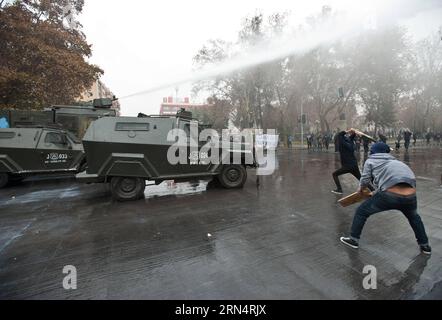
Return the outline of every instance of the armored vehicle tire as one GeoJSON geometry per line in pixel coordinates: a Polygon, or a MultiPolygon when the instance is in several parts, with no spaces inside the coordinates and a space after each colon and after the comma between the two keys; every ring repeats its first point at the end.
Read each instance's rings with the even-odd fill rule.
{"type": "Polygon", "coordinates": [[[0,173],[0,188],[2,188],[6,186],[8,184],[9,180],[9,175],[6,173],[0,173]]]}
{"type": "Polygon", "coordinates": [[[240,165],[225,165],[220,173],[217,178],[223,187],[228,189],[235,188],[242,188],[247,180],[247,172],[244,166],[240,165]]]}
{"type": "Polygon", "coordinates": [[[145,187],[145,180],[141,178],[129,177],[112,177],[110,183],[110,188],[112,196],[115,200],[120,201],[127,201],[136,200],[142,197],[144,193],[145,187]]]}

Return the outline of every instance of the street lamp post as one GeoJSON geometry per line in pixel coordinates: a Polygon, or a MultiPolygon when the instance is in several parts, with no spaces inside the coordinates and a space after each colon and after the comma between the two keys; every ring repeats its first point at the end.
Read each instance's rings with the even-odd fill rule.
{"type": "Polygon", "coordinates": [[[301,147],[303,150],[304,146],[304,129],[303,124],[304,126],[303,119],[304,121],[303,112],[303,103],[301,100],[301,147]]]}

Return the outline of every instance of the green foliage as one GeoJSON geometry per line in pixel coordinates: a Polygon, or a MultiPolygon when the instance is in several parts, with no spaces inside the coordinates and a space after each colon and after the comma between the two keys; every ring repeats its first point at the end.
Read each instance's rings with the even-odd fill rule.
{"type": "Polygon", "coordinates": [[[223,129],[227,128],[229,119],[229,115],[231,111],[231,108],[228,102],[220,100],[215,97],[209,99],[210,105],[205,108],[201,108],[192,110],[192,116],[200,121],[202,124],[207,125],[215,129],[223,129]]]}
{"type": "MultiPolygon", "coordinates": [[[[215,79],[201,82],[195,85],[194,91],[208,93],[229,105],[231,110],[229,114],[235,125],[241,128],[248,127],[275,128],[282,133],[292,134],[300,131],[300,123],[296,120],[301,117],[301,109],[310,121],[303,127],[308,131],[310,127],[316,129],[318,123],[320,131],[331,132],[339,125],[340,114],[346,114],[347,126],[360,125],[363,130],[366,123],[371,122],[378,128],[395,128],[400,117],[404,117],[403,108],[412,109],[415,116],[421,118],[422,126],[442,127],[442,97],[442,41],[438,38],[424,40],[416,44],[411,43],[407,30],[397,26],[368,31],[356,37],[324,44],[306,53],[292,55],[220,76],[215,79]]],[[[265,44],[282,34],[296,34],[297,30],[287,31],[287,14],[276,14],[267,18],[261,14],[245,18],[236,43],[229,43],[221,40],[211,41],[204,46],[194,58],[195,65],[199,68],[229,60],[249,50],[263,49],[258,44],[265,44]]],[[[308,18],[307,25],[299,26],[299,29],[319,25],[323,19],[338,18],[340,17],[328,7],[322,13],[308,18]]]]}
{"type": "Polygon", "coordinates": [[[72,4],[76,12],[81,12],[83,0],[34,1],[24,0],[0,8],[0,107],[28,108],[37,109],[53,104],[63,104],[72,102],[100,76],[103,72],[99,67],[89,64],[85,59],[91,56],[91,47],[86,41],[81,31],[68,25],[65,20],[67,13],[62,10],[68,4],[72,4]]]}

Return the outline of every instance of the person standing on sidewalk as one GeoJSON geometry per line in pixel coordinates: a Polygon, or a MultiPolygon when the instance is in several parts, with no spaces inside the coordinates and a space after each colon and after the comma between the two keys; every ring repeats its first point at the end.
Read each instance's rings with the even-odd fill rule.
{"type": "Polygon", "coordinates": [[[287,140],[287,145],[290,150],[292,147],[292,143],[293,139],[292,135],[288,135],[287,140]]]}
{"type": "Polygon", "coordinates": [[[364,154],[368,154],[369,150],[369,146],[371,142],[367,137],[363,136],[362,135],[362,140],[363,144],[364,154]]]}
{"type": "Polygon", "coordinates": [[[391,210],[399,210],[404,214],[413,230],[419,246],[422,253],[429,255],[431,254],[431,249],[424,225],[417,211],[416,184],[416,179],[414,174],[408,166],[390,154],[390,148],[386,143],[378,142],[371,147],[371,154],[365,163],[363,172],[360,182],[359,192],[373,183],[377,188],[372,197],[367,200],[358,207],[353,219],[350,236],[339,238],[342,243],[355,249],[359,248],[359,242],[362,231],[367,219],[372,215],[381,212],[391,210]]]}
{"type": "Polygon", "coordinates": [[[387,143],[387,138],[383,133],[379,133],[379,141],[384,142],[382,143],[387,143]]]}
{"type": "Polygon", "coordinates": [[[336,153],[339,152],[339,135],[338,135],[339,133],[338,132],[334,132],[333,134],[333,138],[335,150],[336,153]]]}
{"type": "Polygon", "coordinates": [[[431,133],[429,132],[427,132],[425,136],[427,146],[428,146],[430,145],[431,133]]]}
{"type": "Polygon", "coordinates": [[[331,191],[334,193],[339,194],[343,193],[342,187],[339,180],[339,176],[345,174],[350,173],[354,176],[359,180],[361,176],[357,160],[355,154],[355,145],[354,141],[356,135],[354,130],[350,129],[349,131],[342,131],[337,134],[337,142],[339,150],[341,163],[342,167],[334,172],[332,176],[337,187],[337,189],[331,191]]]}
{"type": "Polygon", "coordinates": [[[403,134],[404,136],[404,144],[406,151],[408,151],[409,147],[412,134],[410,130],[408,129],[406,129],[403,134]]]}
{"type": "Polygon", "coordinates": [[[324,134],[323,139],[323,144],[328,152],[329,149],[329,146],[331,138],[330,137],[330,132],[329,134],[328,132],[324,134]]]}

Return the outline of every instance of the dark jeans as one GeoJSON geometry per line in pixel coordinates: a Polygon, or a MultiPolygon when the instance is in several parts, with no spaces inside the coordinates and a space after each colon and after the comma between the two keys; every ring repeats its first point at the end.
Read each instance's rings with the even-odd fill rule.
{"type": "Polygon", "coordinates": [[[360,171],[357,165],[355,166],[349,167],[345,167],[345,166],[333,172],[333,178],[338,189],[338,190],[342,190],[342,186],[341,185],[338,177],[341,175],[345,174],[350,173],[354,176],[360,181],[361,175],[360,171]]]}
{"type": "Polygon", "coordinates": [[[418,244],[421,245],[428,244],[428,238],[421,218],[417,212],[417,202],[416,195],[406,196],[397,195],[387,191],[385,192],[380,192],[376,193],[369,199],[360,205],[357,210],[354,217],[351,229],[351,236],[356,239],[359,239],[366,221],[370,216],[376,213],[389,210],[398,210],[402,212],[408,220],[415,234],[418,244]]]}

